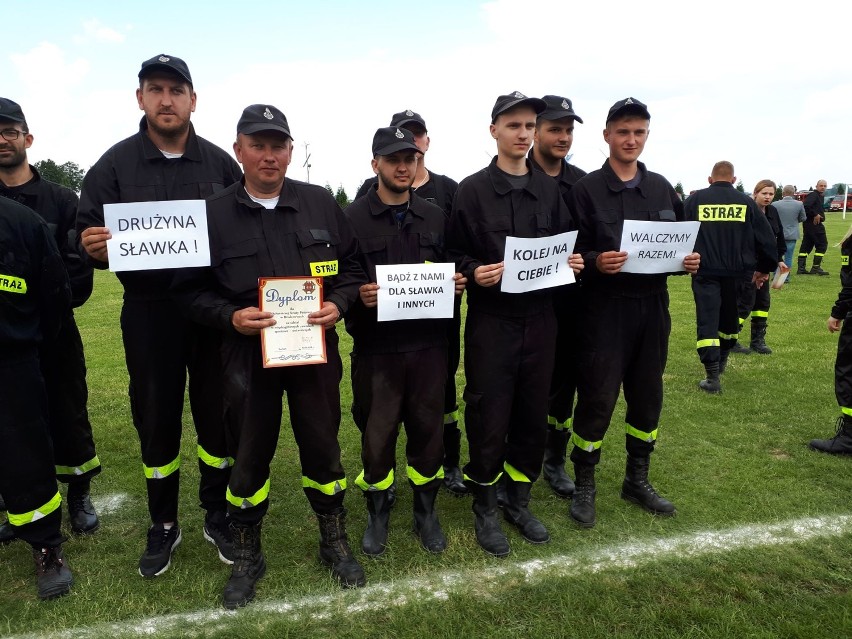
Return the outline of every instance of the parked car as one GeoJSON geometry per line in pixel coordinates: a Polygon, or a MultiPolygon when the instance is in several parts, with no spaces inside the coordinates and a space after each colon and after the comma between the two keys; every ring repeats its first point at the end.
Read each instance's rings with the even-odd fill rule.
{"type": "MultiPolygon", "coordinates": [[[[844,210],[844,195],[837,195],[832,198],[829,206],[829,210],[834,211],[839,211],[844,210]]],[[[852,194],[848,194],[845,198],[845,210],[852,211],[852,194]]]]}

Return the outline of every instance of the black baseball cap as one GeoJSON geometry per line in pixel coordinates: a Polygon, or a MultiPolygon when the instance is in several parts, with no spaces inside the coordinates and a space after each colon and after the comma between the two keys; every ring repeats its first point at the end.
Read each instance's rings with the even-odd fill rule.
{"type": "Polygon", "coordinates": [[[413,134],[410,130],[398,127],[391,126],[378,129],[374,136],[372,146],[372,152],[374,156],[387,156],[399,151],[408,150],[419,152],[415,142],[413,134]]]}
{"type": "Polygon", "coordinates": [[[560,96],[550,95],[545,95],[542,99],[546,105],[545,110],[538,114],[538,120],[556,120],[567,117],[570,117],[583,124],[583,120],[574,112],[571,100],[560,96]]]}
{"type": "Polygon", "coordinates": [[[160,54],[142,63],[138,76],[140,80],[151,73],[158,70],[165,71],[178,75],[191,85],[193,84],[187,64],[182,59],[165,54],[160,54]]]}
{"type": "Polygon", "coordinates": [[[15,102],[6,98],[0,98],[0,120],[8,120],[21,123],[26,125],[26,120],[20,106],[15,102]]]}
{"type": "Polygon", "coordinates": [[[415,124],[420,126],[425,130],[427,130],[425,121],[420,114],[419,114],[409,109],[402,112],[394,114],[390,122],[390,127],[400,127],[407,128],[407,125],[415,124]]]}
{"type": "Polygon", "coordinates": [[[615,103],[609,110],[606,121],[608,123],[617,117],[628,115],[638,115],[646,119],[650,120],[651,117],[646,105],[640,101],[631,97],[629,97],[615,103]]]}
{"type": "Polygon", "coordinates": [[[529,98],[517,90],[507,95],[502,95],[498,97],[492,110],[492,125],[499,115],[519,105],[526,104],[531,106],[538,115],[546,109],[546,105],[544,101],[538,98],[529,98]]]}
{"type": "Polygon", "coordinates": [[[282,112],[274,106],[261,104],[254,104],[245,108],[237,125],[237,134],[251,134],[263,131],[275,131],[280,132],[291,138],[292,138],[286,118],[282,112]]]}

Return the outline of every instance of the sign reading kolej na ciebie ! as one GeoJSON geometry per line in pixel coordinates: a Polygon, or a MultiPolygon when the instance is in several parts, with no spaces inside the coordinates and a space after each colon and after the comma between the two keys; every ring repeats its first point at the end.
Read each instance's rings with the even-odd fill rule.
{"type": "Polygon", "coordinates": [[[507,293],[519,293],[575,283],[574,271],[568,266],[568,260],[573,251],[577,236],[576,230],[566,233],[540,238],[524,238],[507,236],[504,257],[504,269],[501,281],[501,291],[507,293]]]}
{"type": "Polygon", "coordinates": [[[210,266],[210,255],[205,201],[201,200],[166,201],[108,204],[104,206],[105,224],[113,236],[107,243],[110,270],[115,272],[205,266],[210,266]]]}

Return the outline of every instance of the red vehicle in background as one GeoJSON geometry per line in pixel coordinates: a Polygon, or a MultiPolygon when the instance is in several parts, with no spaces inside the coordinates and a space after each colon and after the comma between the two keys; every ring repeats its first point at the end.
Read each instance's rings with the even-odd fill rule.
{"type": "MultiPolygon", "coordinates": [[[[823,196],[823,211],[834,210],[843,210],[843,195],[837,196],[823,196]],[[838,208],[832,208],[833,203],[835,198],[839,198],[839,204],[838,208]]],[[[812,191],[798,191],[792,196],[796,199],[803,202],[812,191]]],[[[850,195],[847,205],[847,210],[852,210],[852,195],[850,195]]]]}
{"type": "Polygon", "coordinates": [[[837,195],[833,197],[831,201],[829,206],[829,210],[834,211],[840,211],[844,210],[844,199],[846,200],[845,205],[845,211],[852,211],[852,194],[849,194],[844,197],[843,195],[837,195]]]}

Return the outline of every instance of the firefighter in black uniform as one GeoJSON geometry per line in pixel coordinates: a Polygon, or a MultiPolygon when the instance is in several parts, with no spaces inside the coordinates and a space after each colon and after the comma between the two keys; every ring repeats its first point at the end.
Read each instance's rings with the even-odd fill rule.
{"type": "MultiPolygon", "coordinates": [[[[627,253],[619,250],[623,220],[674,221],[683,219],[682,203],[668,181],[660,175],[648,171],[638,159],[648,136],[650,115],[645,105],[630,97],[613,104],[608,114],[603,137],[610,147],[610,156],[600,169],[592,172],[573,185],[573,212],[579,228],[577,250],[585,259],[583,286],[585,298],[577,405],[575,409],[571,459],[574,465],[576,488],[569,514],[582,528],[595,525],[595,469],[622,383],[627,406],[626,425],[627,471],[620,495],[656,514],[673,514],[674,505],[660,497],[648,481],[649,460],[655,444],[663,397],[662,377],[666,361],[670,326],[666,274],[636,274],[619,272],[627,260],[627,253]]],[[[685,271],[695,273],[701,258],[694,252],[683,260],[685,271]]]]}
{"type": "Polygon", "coordinates": [[[838,419],[835,436],[825,440],[815,439],[810,441],[809,446],[816,451],[842,455],[852,455],[852,267],[850,267],[850,255],[852,255],[852,226],[841,242],[841,290],[826,322],[830,333],[840,332],[835,363],[835,393],[841,414],[838,419]]]}
{"type": "MultiPolygon", "coordinates": [[[[364,469],[355,483],[365,491],[369,518],[361,546],[366,555],[379,556],[386,550],[390,510],[388,488],[393,482],[398,425],[404,422],[407,438],[407,474],[414,498],[414,528],[426,550],[441,553],[447,546],[434,507],[443,474],[442,416],[447,353],[447,320],[429,319],[377,323],[376,265],[446,262],[444,244],[446,217],[441,209],[417,196],[412,189],[418,163],[418,148],[411,130],[391,126],[378,130],[374,136],[372,165],[379,183],[344,210],[358,239],[362,261],[370,283],[360,286],[360,297],[346,315],[346,327],[354,341],[353,354],[358,363],[352,380],[353,411],[361,411],[355,420],[364,425],[362,456],[364,469]]],[[[463,293],[465,280],[457,273],[457,294],[463,293]]]]}
{"type": "Polygon", "coordinates": [[[337,435],[341,418],[339,384],[343,374],[334,324],[350,308],[366,278],[358,260],[356,239],[338,204],[324,188],[284,178],[292,155],[293,142],[285,115],[272,105],[251,105],[245,109],[238,123],[234,150],[245,171],[244,180],[207,200],[211,258],[210,268],[188,270],[177,277],[174,291],[193,319],[223,332],[224,399],[229,454],[235,460],[228,488],[229,511],[236,559],[222,598],[227,609],[245,605],[254,597],[256,582],[267,569],[260,542],[261,522],[269,506],[270,468],[280,429],[283,392],[287,393],[291,424],[299,450],[304,491],[318,519],[321,535],[319,558],[345,588],[365,585],[364,573],[348,546],[343,505],[346,483],[337,435]],[[324,279],[322,309],[308,315],[307,323],[324,326],[328,363],[288,367],[263,368],[260,329],[273,325],[272,314],[258,310],[258,277],[310,276],[321,266],[336,274],[324,279]]]}
{"type": "MultiPolygon", "coordinates": [[[[746,273],[737,282],[737,304],[739,320],[739,328],[741,332],[746,320],[750,318],[750,346],[744,350],[739,343],[735,342],[731,352],[748,353],[771,354],[772,350],[765,343],[771,301],[769,285],[762,286],[753,278],[751,273],[746,273]]],[[[772,235],[773,251],[778,256],[771,265],[770,271],[779,270],[786,273],[789,269],[784,262],[786,244],[778,211],[771,204],[777,188],[773,181],[764,179],[758,182],[753,191],[753,199],[759,212],[768,223],[772,235]]]]}
{"type": "MultiPolygon", "coordinates": [[[[557,320],[556,356],[550,390],[548,429],[542,474],[557,496],[570,499],[574,491],[574,483],[565,470],[567,446],[571,432],[576,385],[581,299],[581,289],[579,285],[559,287],[554,293],[554,304],[557,320]]],[[[538,115],[533,146],[529,158],[533,168],[543,171],[555,179],[566,204],[570,206],[570,195],[572,187],[586,172],[569,163],[566,159],[572,145],[575,122],[583,122],[573,109],[571,100],[560,96],[544,95],[546,110],[538,115]]]]}
{"type": "Polygon", "coordinates": [[[807,219],[802,223],[803,229],[803,236],[798,255],[798,265],[797,274],[803,275],[807,274],[830,275],[820,267],[828,245],[826,233],[823,223],[825,215],[823,204],[824,193],[827,187],[827,181],[820,179],[816,185],[816,189],[808,194],[803,203],[807,219]],[[810,272],[806,268],[807,258],[812,249],[814,253],[813,263],[810,272]]]}
{"type": "MultiPolygon", "coordinates": [[[[443,485],[452,495],[461,496],[469,494],[460,469],[460,446],[461,432],[458,426],[459,412],[456,377],[460,361],[461,297],[457,297],[452,321],[447,323],[448,359],[444,398],[443,433],[444,455],[443,465],[444,473],[443,485]]],[[[425,155],[431,145],[424,119],[417,113],[407,109],[392,116],[389,126],[410,130],[420,153],[416,174],[412,186],[417,196],[441,208],[448,220],[451,213],[453,200],[458,184],[450,178],[427,169],[425,163],[425,155]]],[[[371,177],[363,182],[356,195],[356,199],[364,195],[378,183],[378,177],[371,177]]],[[[356,421],[362,432],[364,426],[356,421]]]]}
{"type": "MultiPolygon", "coordinates": [[[[101,466],[96,452],[87,410],[88,389],[82,340],[71,310],[63,322],[56,338],[45,341],[41,349],[40,362],[48,396],[48,414],[54,453],[57,478],[68,485],[67,501],[72,532],[81,534],[94,532],[100,524],[90,498],[90,479],[100,472],[101,466]]],[[[41,178],[37,170],[27,163],[27,150],[34,140],[19,104],[5,98],[0,99],[0,195],[18,201],[39,213],[53,232],[70,279],[73,308],[79,307],[88,299],[92,289],[92,269],[79,255],[75,223],[78,197],[69,189],[41,178]]],[[[6,522],[0,525],[0,544],[14,536],[11,526],[6,522]]]]}
{"type": "MultiPolygon", "coordinates": [[[[186,377],[189,372],[189,399],[198,440],[198,462],[201,478],[199,490],[200,504],[206,511],[203,535],[217,547],[220,559],[228,564],[232,561],[225,495],[232,461],[227,456],[221,401],[221,366],[218,349],[218,332],[175,317],[180,312],[168,292],[175,270],[125,271],[118,275],[124,289],[121,325],[127,367],[130,379],[129,392],[133,422],[139,436],[151,520],[146,547],[139,561],[139,574],[150,578],[168,570],[173,550],[182,540],[178,517],[180,446],[186,377]]],[[[187,63],[173,56],[160,55],[143,62],[139,74],[140,86],[136,93],[139,108],[145,112],[137,133],[110,148],[85,175],[77,219],[82,245],[94,268],[108,268],[107,240],[112,237],[104,223],[104,204],[205,198],[241,179],[240,167],[226,152],[196,135],[189,119],[197,101],[187,63]]]]}
{"type": "Polygon", "coordinates": [[[744,274],[757,285],[766,286],[767,274],[777,266],[776,243],[765,216],[760,213],[752,199],[736,190],[733,185],[736,181],[733,165],[725,160],[715,164],[708,179],[710,187],[697,191],[688,198],[685,207],[685,219],[702,223],[694,248],[701,256],[701,265],[691,282],[696,307],[697,327],[697,352],[706,372],[706,378],[699,382],[699,387],[709,393],[721,393],[720,374],[724,372],[730,350],[735,341],[739,328],[737,313],[737,287],[744,274]]]}
{"type": "MultiPolygon", "coordinates": [[[[48,421],[46,390],[39,363],[38,343],[55,335],[70,309],[70,288],[61,257],[47,225],[30,209],[0,196],[0,406],[0,491],[4,496],[14,534],[32,546],[38,581],[38,595],[42,600],[69,593],[73,579],[62,553],[61,514],[61,497],[57,487],[48,421]]],[[[9,151],[0,150],[0,159],[7,155],[9,151]]]]}
{"type": "MultiPolygon", "coordinates": [[[[555,182],[539,171],[532,170],[526,156],[533,139],[536,117],[546,106],[542,100],[516,92],[498,97],[492,111],[491,135],[497,142],[498,153],[489,166],[462,181],[456,194],[448,237],[448,252],[468,281],[468,312],[465,330],[465,420],[470,459],[463,472],[474,495],[475,530],[478,543],[489,555],[506,556],[511,550],[497,518],[496,482],[507,473],[504,516],[531,543],[544,543],[550,539],[546,528],[528,509],[531,485],[540,473],[546,436],[548,390],[552,373],[557,326],[549,289],[513,294],[500,292],[506,237],[546,237],[571,229],[570,217],[555,182]]],[[[582,268],[580,255],[572,254],[569,263],[576,271],[582,268]]]]}

